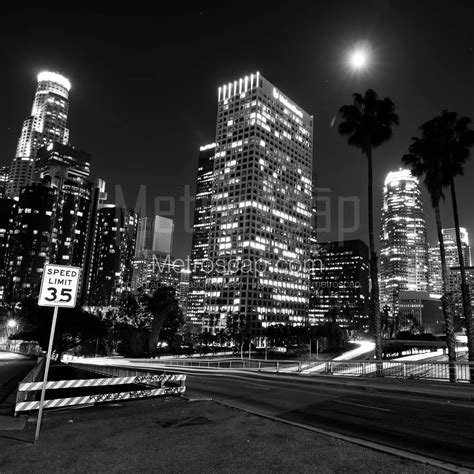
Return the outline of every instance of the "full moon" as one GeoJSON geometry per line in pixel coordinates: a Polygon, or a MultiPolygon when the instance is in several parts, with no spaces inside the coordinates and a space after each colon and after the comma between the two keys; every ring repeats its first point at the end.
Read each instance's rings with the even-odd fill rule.
{"type": "Polygon", "coordinates": [[[355,51],[351,53],[349,60],[351,67],[356,70],[360,70],[366,67],[366,66],[368,62],[368,56],[366,52],[366,51],[360,49],[355,51]]]}

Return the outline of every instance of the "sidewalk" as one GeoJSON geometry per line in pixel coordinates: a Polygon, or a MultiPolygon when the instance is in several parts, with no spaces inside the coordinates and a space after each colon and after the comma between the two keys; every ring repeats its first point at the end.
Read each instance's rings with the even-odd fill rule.
{"type": "Polygon", "coordinates": [[[181,398],[160,398],[74,410],[46,412],[39,442],[33,446],[36,417],[31,418],[22,432],[0,432],[0,473],[35,472],[61,473],[66,472],[100,472],[231,473],[240,472],[277,473],[281,472],[356,473],[440,473],[445,471],[299,428],[252,415],[207,401],[187,402],[181,398]]]}

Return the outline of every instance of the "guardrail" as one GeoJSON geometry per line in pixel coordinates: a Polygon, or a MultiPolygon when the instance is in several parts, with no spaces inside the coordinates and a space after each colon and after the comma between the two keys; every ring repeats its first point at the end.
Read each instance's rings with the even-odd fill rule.
{"type": "MultiPolygon", "coordinates": [[[[146,364],[167,367],[231,369],[239,369],[264,372],[289,373],[300,373],[306,375],[338,375],[362,377],[371,377],[376,376],[406,379],[420,379],[449,381],[449,362],[399,361],[329,361],[311,362],[280,360],[282,361],[269,361],[254,359],[223,359],[217,360],[209,359],[205,360],[175,359],[162,360],[158,359],[130,359],[126,361],[132,364],[146,364]]],[[[474,363],[470,362],[454,362],[457,382],[470,382],[470,371],[474,372],[474,363]]]]}
{"type": "Polygon", "coordinates": [[[27,355],[39,356],[43,354],[43,352],[40,347],[36,344],[24,343],[17,341],[13,341],[9,342],[0,344],[0,350],[14,353],[18,354],[27,355]]]}
{"type": "MultiPolygon", "coordinates": [[[[35,365],[22,380],[19,385],[26,383],[30,383],[39,381],[42,377],[44,370],[45,361],[46,361],[45,357],[40,357],[35,365]]],[[[30,392],[26,392],[17,390],[15,407],[19,404],[26,402],[36,398],[36,394],[30,392]]],[[[15,414],[16,416],[16,409],[15,414]]]]}
{"type": "MultiPolygon", "coordinates": [[[[145,398],[165,395],[182,394],[185,390],[186,374],[159,374],[113,367],[99,367],[95,365],[77,364],[83,370],[88,370],[105,375],[110,375],[106,378],[52,381],[46,382],[46,390],[70,389],[127,385],[137,385],[137,390],[95,394],[63,398],[49,399],[44,401],[44,408],[56,408],[77,405],[93,405],[98,403],[141,398],[145,398]]],[[[38,398],[38,393],[43,387],[43,382],[29,381],[24,380],[19,384],[15,409],[15,415],[22,411],[39,410],[40,401],[28,399],[28,397],[38,398]]]]}
{"type": "MultiPolygon", "coordinates": [[[[423,379],[449,381],[449,362],[399,361],[362,361],[358,362],[344,361],[327,361],[325,362],[315,363],[309,364],[303,369],[303,373],[310,375],[338,375],[364,377],[377,376],[406,379],[423,379]]],[[[457,382],[469,382],[471,369],[474,369],[474,363],[470,362],[456,362],[454,364],[457,382]]]]}
{"type": "Polygon", "coordinates": [[[304,366],[303,361],[281,360],[268,360],[232,358],[222,359],[186,359],[179,358],[175,359],[125,359],[129,362],[135,364],[150,364],[164,366],[189,367],[215,368],[224,369],[245,369],[261,371],[290,372],[300,372],[304,366]]]}

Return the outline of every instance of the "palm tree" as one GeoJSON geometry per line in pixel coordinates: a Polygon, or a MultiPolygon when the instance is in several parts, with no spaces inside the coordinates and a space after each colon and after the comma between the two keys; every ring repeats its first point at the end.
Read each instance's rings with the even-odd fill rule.
{"type": "MultiPolygon", "coordinates": [[[[462,296],[463,312],[468,340],[468,360],[474,363],[474,336],[472,314],[471,298],[468,284],[466,279],[465,266],[462,249],[457,201],[454,178],[464,174],[464,166],[470,154],[470,149],[474,144],[474,131],[468,128],[472,120],[468,117],[458,118],[458,113],[444,110],[441,115],[433,118],[430,122],[434,122],[433,129],[435,126],[439,139],[443,145],[440,149],[442,154],[441,159],[445,162],[444,169],[444,182],[443,184],[450,187],[457,247],[461,278],[461,290],[462,296]]],[[[474,383],[474,365],[471,371],[471,383],[474,383]]]]}
{"type": "MultiPolygon", "coordinates": [[[[445,322],[445,328],[449,362],[454,363],[456,359],[454,326],[453,321],[451,296],[448,292],[448,278],[445,249],[442,228],[440,209],[440,201],[444,199],[443,184],[446,174],[445,168],[446,164],[442,159],[440,141],[437,124],[433,122],[427,122],[420,127],[421,133],[421,138],[413,137],[408,153],[401,158],[404,165],[410,167],[412,174],[417,177],[424,177],[424,183],[431,197],[431,203],[435,212],[436,224],[440,250],[443,285],[442,306],[445,322]]],[[[451,382],[456,382],[455,365],[450,363],[449,374],[451,382]]]]}
{"type": "Polygon", "coordinates": [[[339,113],[343,120],[339,125],[338,130],[341,135],[348,135],[348,144],[359,149],[367,157],[368,171],[368,212],[369,234],[371,293],[371,318],[373,323],[376,348],[376,360],[382,360],[382,348],[379,301],[379,290],[377,260],[377,255],[375,251],[373,223],[373,177],[372,150],[391,140],[393,126],[399,124],[399,118],[395,111],[394,103],[388,97],[382,100],[378,98],[377,94],[373,89],[368,89],[363,96],[357,93],[353,94],[353,104],[341,106],[339,113]]]}

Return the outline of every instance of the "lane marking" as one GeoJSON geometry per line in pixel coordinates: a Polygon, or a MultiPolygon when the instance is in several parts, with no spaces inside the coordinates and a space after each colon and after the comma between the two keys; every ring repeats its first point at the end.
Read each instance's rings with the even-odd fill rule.
{"type": "Polygon", "coordinates": [[[335,399],[337,400],[333,400],[334,402],[344,404],[357,406],[366,408],[378,410],[387,412],[391,412],[392,410],[378,407],[365,405],[351,402],[339,400],[335,399]]]}

